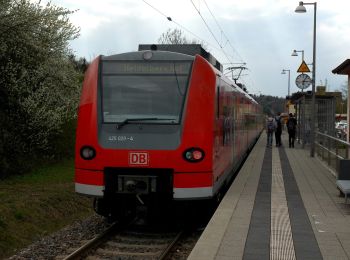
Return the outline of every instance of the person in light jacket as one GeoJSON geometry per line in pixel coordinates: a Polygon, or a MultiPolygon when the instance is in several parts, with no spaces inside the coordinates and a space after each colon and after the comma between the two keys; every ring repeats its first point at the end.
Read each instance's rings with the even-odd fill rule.
{"type": "Polygon", "coordinates": [[[270,115],[267,119],[266,124],[266,128],[267,138],[267,147],[272,147],[273,139],[273,135],[275,131],[276,127],[276,123],[275,119],[271,116],[270,115]]]}

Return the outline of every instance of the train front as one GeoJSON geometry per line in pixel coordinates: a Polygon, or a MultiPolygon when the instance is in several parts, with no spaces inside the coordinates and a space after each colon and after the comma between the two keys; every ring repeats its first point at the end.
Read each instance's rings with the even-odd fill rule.
{"type": "Polygon", "coordinates": [[[212,153],[213,141],[213,114],[215,90],[215,75],[207,62],[199,56],[195,57],[177,53],[157,51],[142,51],[109,56],[102,56],[93,61],[85,76],[79,110],[76,144],[75,187],[78,193],[95,197],[95,210],[100,214],[106,216],[122,214],[133,209],[138,205],[145,205],[149,207],[156,207],[174,200],[192,200],[210,198],[213,194],[212,153]]]}

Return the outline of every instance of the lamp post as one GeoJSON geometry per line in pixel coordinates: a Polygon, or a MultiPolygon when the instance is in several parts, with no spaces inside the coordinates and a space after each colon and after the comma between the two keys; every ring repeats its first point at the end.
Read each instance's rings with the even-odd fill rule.
{"type": "Polygon", "coordinates": [[[283,69],[281,73],[282,74],[286,74],[287,71],[288,73],[288,99],[290,95],[290,70],[283,69]]]}
{"type": "MultiPolygon", "coordinates": [[[[304,50],[293,50],[292,54],[290,55],[293,56],[298,56],[298,52],[301,52],[302,54],[302,62],[306,61],[304,59],[304,50]]],[[[312,65],[310,66],[314,65],[311,63],[306,65],[312,65]]]]}
{"type": "Polygon", "coordinates": [[[293,50],[292,54],[290,55],[293,56],[298,56],[298,52],[301,52],[302,54],[302,61],[304,61],[304,50],[293,50]]]}
{"type": "Polygon", "coordinates": [[[315,112],[315,94],[316,70],[316,18],[317,6],[317,2],[311,3],[305,3],[301,1],[300,1],[298,6],[295,10],[296,13],[305,13],[306,9],[304,5],[313,5],[314,7],[314,15],[313,36],[313,59],[312,80],[312,94],[311,115],[311,127],[310,144],[311,142],[310,149],[310,156],[314,158],[315,150],[315,119],[316,121],[315,112]]]}

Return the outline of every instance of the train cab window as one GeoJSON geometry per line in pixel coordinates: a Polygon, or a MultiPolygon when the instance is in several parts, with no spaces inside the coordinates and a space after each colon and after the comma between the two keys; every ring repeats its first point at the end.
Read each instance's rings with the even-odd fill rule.
{"type": "Polygon", "coordinates": [[[183,109],[191,67],[191,62],[142,62],[138,61],[134,62],[109,62],[103,65],[101,83],[102,95],[102,110],[104,123],[118,123],[127,121],[137,121],[146,123],[167,124],[179,124],[181,119],[181,114],[183,109]]]}

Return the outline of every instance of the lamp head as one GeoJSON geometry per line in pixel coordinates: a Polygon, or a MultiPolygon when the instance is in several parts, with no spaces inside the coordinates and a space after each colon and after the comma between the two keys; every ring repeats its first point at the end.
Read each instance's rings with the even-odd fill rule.
{"type": "Polygon", "coordinates": [[[281,73],[282,74],[286,74],[286,70],[283,69],[281,73]]]}
{"type": "Polygon", "coordinates": [[[298,56],[296,49],[295,51],[294,49],[291,55],[292,56],[298,56]]]}
{"type": "Polygon", "coordinates": [[[305,13],[306,11],[306,9],[302,1],[301,2],[300,0],[299,5],[295,10],[296,13],[305,13]]]}

